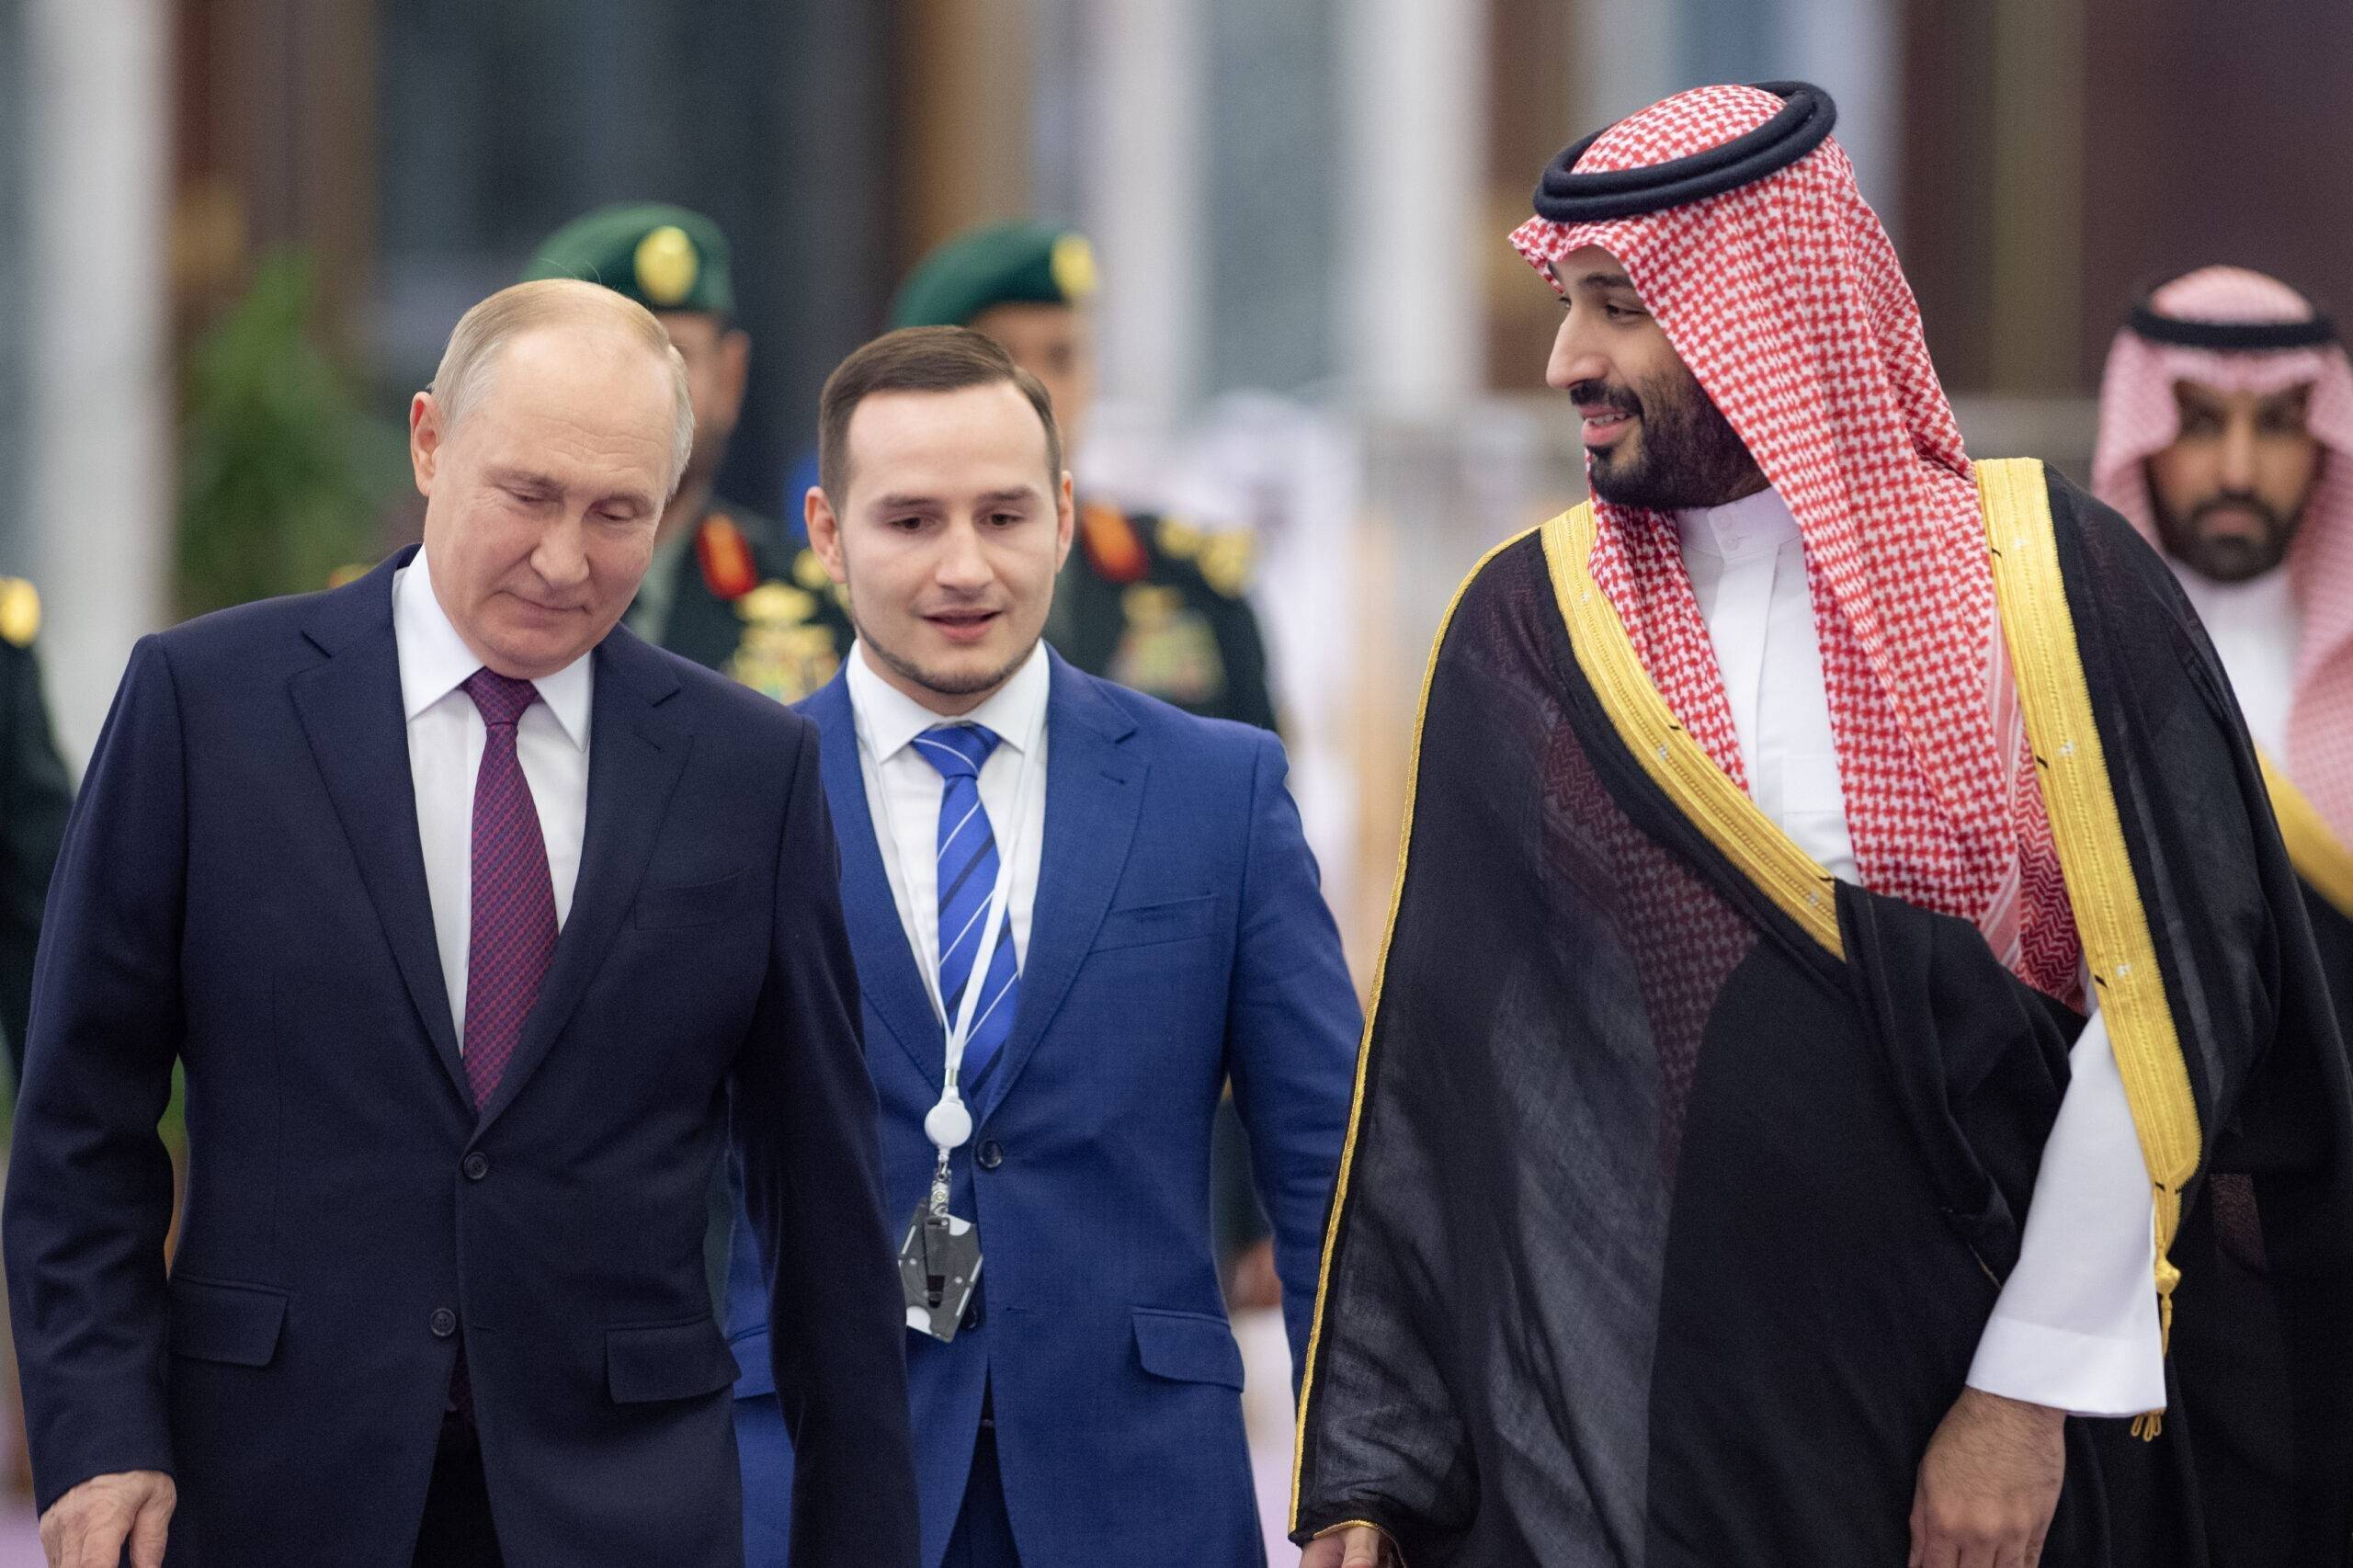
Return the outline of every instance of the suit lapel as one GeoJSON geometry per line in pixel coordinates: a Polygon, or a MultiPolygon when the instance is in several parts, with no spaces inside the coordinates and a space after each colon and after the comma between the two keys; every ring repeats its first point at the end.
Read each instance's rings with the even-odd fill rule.
{"type": "Polygon", "coordinates": [[[1097,689],[1097,684],[1053,654],[1048,712],[1048,767],[1045,824],[1040,876],[1015,1024],[980,1111],[983,1117],[1001,1102],[1050,1027],[1091,947],[1114,896],[1139,820],[1147,765],[1124,745],[1135,728],[1125,713],[1097,689]]]}
{"type": "Polygon", "coordinates": [[[802,705],[801,710],[819,725],[821,768],[841,854],[843,906],[866,1002],[926,1080],[938,1085],[945,1071],[944,1040],[887,879],[866,791],[846,673],[839,673],[802,705]]]}
{"type": "Polygon", "coordinates": [[[679,685],[662,657],[624,630],[616,629],[596,651],[588,786],[583,850],[574,900],[541,988],[507,1068],[479,1121],[484,1130],[501,1115],[544,1058],[579,1002],[636,894],[692,743],[691,733],[658,710],[679,685]]]}
{"type": "Polygon", "coordinates": [[[392,615],[392,578],[414,551],[393,557],[357,583],[323,597],[305,633],[329,658],[291,678],[289,692],[416,1013],[458,1095],[471,1103],[440,963],[418,829],[392,615]]]}

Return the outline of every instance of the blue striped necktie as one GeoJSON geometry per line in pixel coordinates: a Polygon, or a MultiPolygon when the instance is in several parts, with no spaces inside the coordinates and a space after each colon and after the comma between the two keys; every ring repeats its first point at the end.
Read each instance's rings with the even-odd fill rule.
{"type": "MultiPolygon", "coordinates": [[[[914,744],[943,778],[936,858],[938,920],[939,984],[944,1009],[951,1025],[958,1017],[981,943],[983,923],[999,873],[999,854],[992,825],[980,796],[978,774],[1001,738],[982,725],[961,724],[935,727],[916,736],[914,744]]],[[[972,1101],[1011,1029],[1017,1003],[1018,973],[1008,907],[979,996],[960,1073],[960,1086],[966,1100],[972,1101]]]]}

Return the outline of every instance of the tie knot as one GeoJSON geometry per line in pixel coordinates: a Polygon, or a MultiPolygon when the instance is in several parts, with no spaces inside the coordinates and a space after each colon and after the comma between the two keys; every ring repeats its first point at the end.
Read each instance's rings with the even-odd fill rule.
{"type": "Polygon", "coordinates": [[[982,766],[998,744],[1001,737],[986,727],[975,724],[935,726],[916,736],[915,743],[920,752],[945,778],[976,778],[982,766]]]}
{"type": "Polygon", "coordinates": [[[487,726],[514,726],[540,695],[533,682],[507,677],[483,667],[462,683],[462,687],[474,703],[487,726]]]}

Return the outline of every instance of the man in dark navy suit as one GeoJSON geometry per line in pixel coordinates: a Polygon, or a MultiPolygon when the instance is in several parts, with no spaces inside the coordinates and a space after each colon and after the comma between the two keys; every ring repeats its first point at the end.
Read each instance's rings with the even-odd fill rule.
{"type": "MultiPolygon", "coordinates": [[[[821,485],[806,501],[813,544],[847,593],[858,636],[842,675],[801,707],[820,726],[825,790],[842,832],[844,903],[861,975],[869,1064],[879,1090],[884,1183],[900,1235],[925,1568],[1180,1561],[1191,1568],[1239,1568],[1264,1561],[1240,1401],[1244,1364],[1224,1316],[1210,1239],[1211,1128],[1229,1076],[1275,1230],[1294,1351],[1303,1353],[1328,1198],[1344,1139],[1360,1014],[1271,733],[1181,710],[1077,672],[1040,642],[1074,519],[1048,394],[994,342],[961,327],[891,333],[844,361],[820,400],[821,485]]],[[[771,1333],[757,1279],[738,1269],[729,1327],[749,1371],[738,1399],[751,1563],[806,1565],[789,1529],[793,1440],[758,1369],[771,1333]]]]}
{"type": "Polygon", "coordinates": [[[70,827],[43,946],[5,1214],[9,1288],[49,1559],[67,1568],[161,1563],[203,1568],[520,1564],[733,1568],[744,1561],[729,1390],[740,1372],[713,1318],[701,1263],[706,1190],[733,1119],[779,1388],[801,1450],[794,1545],[805,1563],[912,1568],[916,1546],[897,1290],[879,1202],[874,1124],[813,725],[619,629],[693,437],[683,368],[657,321],[608,290],[554,280],[516,286],[468,312],[410,422],[426,542],[336,592],[225,611],[144,641],[133,653],[70,827]],[[165,1277],[173,1178],[155,1129],[183,1062],[190,1158],[182,1231],[165,1277]]]}

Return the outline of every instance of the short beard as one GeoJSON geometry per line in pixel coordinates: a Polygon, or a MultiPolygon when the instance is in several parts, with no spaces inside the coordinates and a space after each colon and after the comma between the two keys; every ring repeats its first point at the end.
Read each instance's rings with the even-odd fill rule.
{"type": "Polygon", "coordinates": [[[992,674],[970,676],[947,674],[926,668],[899,654],[871,634],[868,627],[856,615],[853,602],[851,619],[856,636],[890,669],[923,689],[945,698],[961,699],[990,692],[1008,681],[1035,652],[1036,639],[992,674]]]}
{"type": "Polygon", "coordinates": [[[2148,492],[2161,543],[2166,554],[2205,578],[2225,585],[2245,583],[2270,573],[2282,563],[2299,528],[2302,507],[2285,518],[2267,502],[2252,494],[2225,492],[2202,499],[2185,518],[2173,514],[2163,499],[2152,475],[2147,476],[2148,492]],[[2235,537],[2210,538],[2199,527],[2208,513],[2226,506],[2241,507],[2256,514],[2263,525],[2261,540],[2252,541],[2235,537]]]}
{"type": "Polygon", "coordinates": [[[1595,494],[1616,506],[1665,512],[1721,506],[1765,488],[1765,477],[1743,441],[1699,384],[1686,371],[1678,388],[1649,387],[1640,393],[1601,382],[1580,382],[1569,391],[1581,403],[1599,402],[1640,416],[1638,451],[1629,459],[1610,449],[1589,454],[1589,476],[1595,494]]]}

